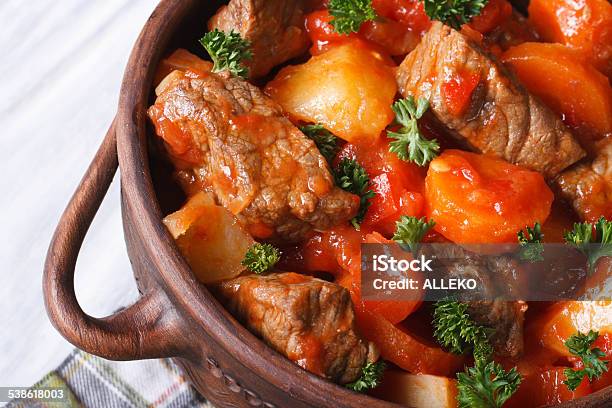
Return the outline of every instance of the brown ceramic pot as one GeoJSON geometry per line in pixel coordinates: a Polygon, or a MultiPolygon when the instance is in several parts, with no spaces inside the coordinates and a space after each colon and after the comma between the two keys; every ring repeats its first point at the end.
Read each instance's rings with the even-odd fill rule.
{"type": "MultiPolygon", "coordinates": [[[[182,367],[195,388],[218,407],[311,407],[391,407],[396,405],[352,392],[308,373],[265,345],[238,323],[194,277],[161,221],[163,214],[151,173],[151,159],[148,148],[152,130],[147,123],[146,110],[151,103],[153,75],[160,58],[169,49],[196,43],[196,39],[205,31],[205,23],[221,2],[190,0],[163,0],[148,20],[133,50],[124,76],[118,113],[93,161],[63,215],[51,243],[45,266],[44,291],[47,310],[53,324],[66,339],[83,350],[108,359],[125,360],[171,357],[182,367]],[[95,318],[86,314],[78,304],[73,286],[74,270],[80,247],[89,226],[115,174],[118,165],[121,170],[122,205],[125,237],[130,258],[141,296],[134,304],[106,318],[95,318]]],[[[584,399],[571,403],[572,407],[602,407],[612,405],[612,386],[584,399]]]]}

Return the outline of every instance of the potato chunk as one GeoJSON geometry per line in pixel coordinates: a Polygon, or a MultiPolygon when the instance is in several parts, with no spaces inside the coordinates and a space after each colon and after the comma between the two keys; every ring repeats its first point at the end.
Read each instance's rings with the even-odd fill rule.
{"type": "Polygon", "coordinates": [[[292,119],[306,122],[321,123],[329,130],[343,139],[353,143],[367,143],[375,140],[394,117],[391,107],[397,88],[390,61],[386,57],[370,48],[361,41],[352,41],[343,45],[335,47],[323,54],[313,57],[305,64],[286,67],[266,86],[266,93],[282,106],[292,119]]]}
{"type": "Polygon", "coordinates": [[[375,394],[386,400],[410,407],[419,408],[453,408],[457,406],[456,399],[457,389],[455,380],[446,377],[430,375],[418,375],[398,370],[387,370],[384,375],[382,384],[374,390],[375,394]]]}
{"type": "Polygon", "coordinates": [[[250,235],[239,225],[235,217],[223,207],[216,205],[211,194],[200,192],[191,198],[180,210],[165,217],[163,221],[174,238],[181,252],[187,261],[199,281],[206,284],[236,277],[246,268],[241,264],[245,254],[254,241],[250,235]]]}
{"type": "Polygon", "coordinates": [[[607,333],[612,333],[612,302],[603,300],[604,301],[570,301],[560,302],[554,305],[528,327],[528,334],[535,336],[544,347],[555,351],[563,355],[569,356],[570,354],[564,343],[570,336],[579,332],[586,333],[590,330],[599,331],[600,334],[607,333]]]}

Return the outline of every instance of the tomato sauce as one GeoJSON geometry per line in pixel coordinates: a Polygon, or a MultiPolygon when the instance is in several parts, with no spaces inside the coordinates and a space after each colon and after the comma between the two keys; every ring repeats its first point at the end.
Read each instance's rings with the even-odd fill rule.
{"type": "Polygon", "coordinates": [[[489,0],[486,4],[481,13],[473,18],[469,24],[471,28],[483,34],[486,34],[502,24],[509,19],[513,12],[512,5],[506,0],[489,0]]]}
{"type": "Polygon", "coordinates": [[[411,30],[420,35],[424,34],[428,30],[431,25],[431,21],[425,12],[422,1],[416,0],[373,0],[372,5],[379,15],[392,19],[406,25],[411,30]]]}
{"type": "Polygon", "coordinates": [[[458,116],[465,114],[469,107],[472,99],[472,96],[478,85],[480,83],[481,77],[480,73],[471,71],[463,70],[445,79],[442,86],[445,102],[449,110],[453,115],[458,116]]]}
{"type": "Polygon", "coordinates": [[[389,17],[365,22],[357,33],[343,34],[337,33],[331,23],[333,18],[326,9],[318,10],[307,15],[305,21],[306,30],[313,44],[310,50],[311,55],[318,55],[328,50],[332,47],[341,45],[356,39],[365,40],[377,49],[386,54],[393,56],[404,56],[418,44],[420,37],[431,24],[424,12],[417,12],[418,8],[409,8],[402,6],[396,9],[390,9],[389,6],[394,7],[386,1],[374,1],[373,6],[380,16],[389,17]]]}
{"type": "Polygon", "coordinates": [[[175,166],[179,168],[189,168],[202,164],[203,158],[200,150],[193,142],[193,137],[189,134],[187,130],[182,129],[179,125],[174,123],[164,115],[163,108],[153,105],[149,110],[149,114],[154,124],[157,134],[165,141],[169,153],[175,161],[175,166]]]}

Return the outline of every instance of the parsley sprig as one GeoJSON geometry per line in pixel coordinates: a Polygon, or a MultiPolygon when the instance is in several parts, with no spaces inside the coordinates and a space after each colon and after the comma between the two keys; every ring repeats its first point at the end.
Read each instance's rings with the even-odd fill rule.
{"type": "Polygon", "coordinates": [[[348,35],[352,32],[358,32],[361,26],[364,22],[373,20],[377,18],[377,14],[373,8],[371,0],[329,0],[328,11],[333,18],[330,23],[334,28],[337,33],[348,35]]]}
{"type": "Polygon", "coordinates": [[[300,129],[307,137],[314,141],[315,144],[324,158],[330,163],[332,162],[339,149],[338,142],[338,138],[320,124],[308,124],[310,125],[301,126],[300,129]]]}
{"type": "Polygon", "coordinates": [[[360,378],[353,382],[346,385],[346,387],[356,392],[360,392],[377,387],[380,383],[383,373],[386,367],[385,363],[382,360],[374,363],[369,362],[362,367],[362,372],[360,378]]]}
{"type": "Polygon", "coordinates": [[[521,377],[516,368],[505,371],[501,365],[493,361],[486,363],[477,360],[473,367],[467,368],[465,372],[457,374],[457,385],[458,393],[457,400],[459,408],[499,408],[507,401],[518,388],[521,382],[521,377]]]}
{"type": "Polygon", "coordinates": [[[515,367],[506,372],[502,366],[492,360],[493,350],[489,341],[491,330],[474,322],[467,312],[468,305],[454,300],[443,300],[436,303],[434,307],[434,336],[440,344],[455,354],[462,354],[471,349],[474,355],[475,365],[466,369],[464,373],[457,373],[458,403],[459,408],[482,408],[501,407],[518,388],[521,382],[521,377],[515,367]]]}
{"type": "Polygon", "coordinates": [[[600,359],[606,354],[598,348],[591,348],[593,343],[598,339],[599,332],[591,330],[586,335],[579,332],[573,335],[564,343],[570,353],[582,359],[584,368],[579,370],[574,370],[570,368],[565,369],[564,373],[567,379],[564,382],[567,386],[569,390],[576,390],[585,376],[591,381],[601,376],[604,372],[608,371],[607,362],[600,359]]]}
{"type": "Polygon", "coordinates": [[[460,29],[462,25],[467,23],[474,17],[480,14],[485,5],[487,4],[488,0],[423,0],[425,12],[430,19],[434,20],[438,20],[451,27],[456,29],[460,29]]]}
{"type": "Polygon", "coordinates": [[[433,320],[434,328],[434,336],[438,342],[440,344],[454,354],[463,354],[472,349],[476,360],[488,360],[493,352],[488,340],[490,334],[490,330],[482,326],[475,323],[467,313],[468,305],[454,300],[442,300],[435,303],[433,320]]]}
{"type": "Polygon", "coordinates": [[[566,232],[564,236],[567,243],[573,246],[587,256],[589,271],[592,272],[599,258],[606,256],[612,256],[612,222],[606,220],[603,216],[594,224],[586,222],[580,223],[575,223],[572,231],[566,232]]]}
{"type": "Polygon", "coordinates": [[[541,231],[541,226],[539,222],[536,222],[533,228],[526,226],[526,233],[522,230],[517,233],[520,248],[518,256],[521,260],[528,261],[532,263],[544,260],[543,254],[544,248],[542,242],[544,236],[541,231]]]}
{"type": "Polygon", "coordinates": [[[435,222],[433,220],[427,221],[425,217],[419,218],[412,216],[407,216],[403,215],[396,223],[396,230],[392,238],[394,241],[398,242],[403,249],[410,250],[413,254],[417,253],[420,247],[420,243],[427,232],[435,226],[435,222]]]}
{"type": "Polygon", "coordinates": [[[243,63],[243,61],[252,59],[252,53],[250,49],[250,43],[248,40],[241,38],[240,34],[232,30],[229,34],[214,28],[214,30],[205,34],[200,40],[201,45],[206,49],[213,62],[213,67],[212,72],[219,72],[227,70],[233,74],[244,78],[248,78],[248,69],[243,63]]]}
{"type": "Polygon", "coordinates": [[[370,181],[369,176],[363,167],[353,159],[343,158],[334,172],[335,181],[338,186],[344,190],[359,196],[360,198],[360,206],[357,215],[351,220],[351,224],[358,230],[360,229],[360,224],[363,220],[367,211],[371,204],[369,200],[375,196],[374,191],[370,189],[370,181]]]}
{"type": "Polygon", "coordinates": [[[280,251],[272,245],[267,243],[256,243],[249,248],[241,264],[246,267],[251,271],[257,274],[263,273],[273,268],[280,258],[280,251]]]}
{"type": "Polygon", "coordinates": [[[420,166],[424,166],[430,161],[438,155],[440,147],[436,140],[428,140],[421,134],[418,125],[417,120],[421,118],[429,106],[428,100],[420,97],[417,103],[412,95],[407,98],[398,100],[393,104],[392,109],[396,115],[395,122],[402,126],[397,132],[391,131],[387,132],[388,138],[396,139],[390,143],[389,151],[395,153],[401,160],[413,162],[420,166]]]}

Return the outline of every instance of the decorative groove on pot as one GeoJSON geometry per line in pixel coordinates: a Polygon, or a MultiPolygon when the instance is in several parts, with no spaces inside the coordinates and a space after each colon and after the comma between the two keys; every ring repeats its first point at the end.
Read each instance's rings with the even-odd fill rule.
{"type": "Polygon", "coordinates": [[[208,356],[206,360],[208,369],[215,378],[222,378],[225,385],[232,393],[241,394],[248,404],[255,407],[277,408],[274,404],[263,401],[258,395],[258,394],[241,386],[231,375],[225,374],[215,359],[208,356]]]}
{"type": "Polygon", "coordinates": [[[215,378],[220,378],[223,376],[223,372],[220,369],[217,362],[213,359],[209,357],[208,359],[207,357],[207,363],[208,367],[212,374],[215,378]]]}

